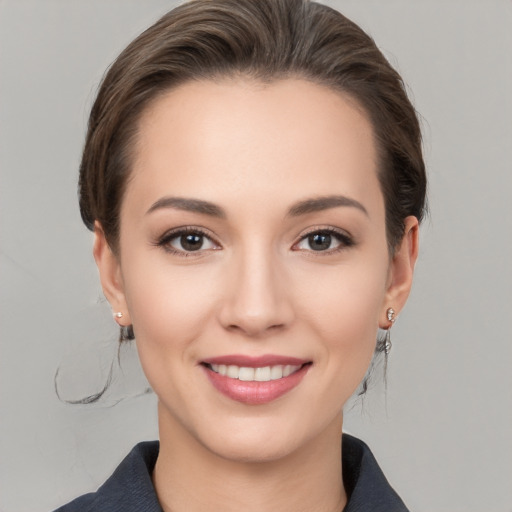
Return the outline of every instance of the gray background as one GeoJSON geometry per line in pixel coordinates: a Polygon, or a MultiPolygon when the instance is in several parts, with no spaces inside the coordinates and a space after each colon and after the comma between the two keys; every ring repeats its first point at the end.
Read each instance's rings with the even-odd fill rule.
{"type": "MultiPolygon", "coordinates": [[[[425,150],[430,176],[431,220],[422,228],[422,247],[412,297],[393,331],[394,345],[390,360],[387,402],[379,380],[363,406],[357,402],[346,414],[346,429],[369,442],[386,474],[411,509],[418,512],[512,512],[512,346],[510,328],[512,301],[512,208],[510,204],[512,148],[512,3],[508,1],[356,0],[330,2],[369,31],[409,85],[415,105],[424,118],[425,150]]],[[[155,395],[144,394],[145,384],[132,349],[122,350],[122,370],[115,368],[113,385],[101,405],[69,406],[55,398],[53,376],[60,366],[58,381],[63,398],[77,399],[101,387],[116,349],[116,334],[108,307],[103,301],[91,252],[91,234],[81,225],[76,200],[77,171],[88,110],[103,70],[132,38],[174,4],[164,0],[0,0],[0,220],[1,224],[0,511],[46,511],[99,485],[136,441],[157,437],[155,395]]]]}

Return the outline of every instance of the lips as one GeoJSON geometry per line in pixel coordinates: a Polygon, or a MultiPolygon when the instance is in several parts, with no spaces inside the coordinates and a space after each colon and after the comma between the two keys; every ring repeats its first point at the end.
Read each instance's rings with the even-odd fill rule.
{"type": "Polygon", "coordinates": [[[228,355],[204,360],[201,364],[209,380],[217,390],[229,398],[236,401],[251,405],[256,405],[270,402],[290,391],[298,385],[309,369],[311,365],[310,361],[290,357],[270,355],[266,355],[258,357],[252,357],[240,355],[228,355]]]}

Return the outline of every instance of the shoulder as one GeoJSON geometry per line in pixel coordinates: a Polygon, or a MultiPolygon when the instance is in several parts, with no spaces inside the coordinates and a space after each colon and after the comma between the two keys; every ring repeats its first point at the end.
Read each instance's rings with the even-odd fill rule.
{"type": "MultiPolygon", "coordinates": [[[[141,510],[148,512],[161,512],[151,479],[151,475],[159,452],[159,441],[138,443],[117,468],[110,478],[95,492],[84,495],[59,508],[54,512],[137,512],[141,510]]],[[[348,502],[343,512],[409,512],[403,502],[388,482],[368,446],[362,441],[347,434],[343,434],[342,452],[343,478],[348,497],[348,502]]]]}
{"type": "Polygon", "coordinates": [[[146,512],[161,512],[151,479],[151,475],[159,452],[159,445],[158,441],[138,443],[125,458],[106,482],[95,492],[86,494],[59,508],[54,512],[134,512],[142,510],[146,512]]]}
{"type": "Polygon", "coordinates": [[[347,434],[343,434],[342,451],[343,478],[348,497],[348,502],[343,512],[408,512],[407,508],[401,499],[391,486],[384,475],[370,449],[363,441],[347,434]]]}

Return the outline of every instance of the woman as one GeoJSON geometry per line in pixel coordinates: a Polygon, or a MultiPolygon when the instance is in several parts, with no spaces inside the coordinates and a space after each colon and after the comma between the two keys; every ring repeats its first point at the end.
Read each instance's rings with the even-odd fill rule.
{"type": "Polygon", "coordinates": [[[366,444],[342,433],[343,407],[363,379],[375,352],[391,350],[390,328],[407,300],[418,250],[418,226],[424,214],[426,182],[418,121],[399,78],[365,32],[331,8],[301,0],[196,0],[171,11],[128,46],[106,74],[91,113],[80,173],[80,204],[83,221],[95,233],[94,253],[105,295],[121,328],[121,341],[135,337],[142,366],[158,399],[160,442],[138,444],[102,488],[59,509],[63,512],[78,510],[169,511],[221,510],[398,511],[407,509],[387,482],[366,444]],[[387,330],[386,339],[376,343],[378,328],[387,330]]]}

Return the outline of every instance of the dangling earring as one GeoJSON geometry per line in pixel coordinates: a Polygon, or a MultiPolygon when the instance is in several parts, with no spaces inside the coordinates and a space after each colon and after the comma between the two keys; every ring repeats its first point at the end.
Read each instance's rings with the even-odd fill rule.
{"type": "Polygon", "coordinates": [[[394,309],[390,307],[391,308],[388,308],[386,312],[388,321],[392,323],[391,324],[386,331],[386,335],[384,347],[385,352],[386,356],[390,353],[392,346],[390,335],[391,328],[393,324],[395,321],[395,313],[394,309]]]}

